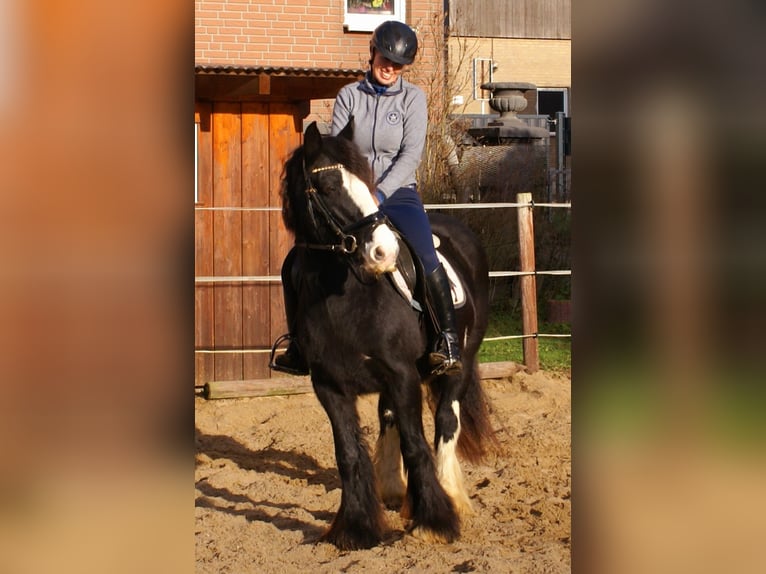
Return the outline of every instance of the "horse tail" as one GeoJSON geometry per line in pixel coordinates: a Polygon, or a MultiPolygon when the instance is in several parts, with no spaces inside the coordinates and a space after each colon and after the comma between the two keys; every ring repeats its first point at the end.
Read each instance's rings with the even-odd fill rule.
{"type": "Polygon", "coordinates": [[[464,395],[460,401],[460,425],[461,429],[458,441],[458,453],[463,459],[472,463],[478,463],[486,459],[489,454],[497,454],[501,451],[501,447],[490,419],[489,404],[480,380],[477,363],[469,372],[464,374],[467,378],[464,395]]]}

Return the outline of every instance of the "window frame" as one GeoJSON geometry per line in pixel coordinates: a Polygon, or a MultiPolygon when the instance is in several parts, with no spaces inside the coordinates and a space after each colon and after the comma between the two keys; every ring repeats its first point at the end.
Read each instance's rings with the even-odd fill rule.
{"type": "Polygon", "coordinates": [[[364,4],[369,4],[370,12],[349,11],[349,5],[353,0],[344,0],[344,17],[343,26],[347,31],[362,32],[371,32],[379,25],[386,21],[393,20],[405,22],[406,14],[406,0],[383,0],[390,2],[393,8],[390,12],[381,13],[371,6],[373,0],[355,0],[364,4]]]}
{"type": "MultiPolygon", "coordinates": [[[[538,87],[535,107],[537,115],[543,115],[539,108],[540,96],[539,98],[540,92],[555,92],[563,94],[563,110],[565,117],[569,117],[569,88],[565,87],[546,87],[542,88],[538,87]]],[[[555,130],[550,132],[551,135],[555,135],[555,130]]],[[[550,119],[555,120],[555,115],[550,119]]]]}

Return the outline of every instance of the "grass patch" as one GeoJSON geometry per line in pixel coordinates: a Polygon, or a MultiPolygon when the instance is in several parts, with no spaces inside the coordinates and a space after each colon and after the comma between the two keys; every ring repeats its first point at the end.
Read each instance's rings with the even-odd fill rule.
{"type": "MultiPolygon", "coordinates": [[[[538,341],[540,365],[541,369],[549,371],[567,371],[571,369],[571,338],[551,338],[539,337],[538,341]]],[[[489,362],[508,361],[523,363],[523,339],[509,339],[496,341],[485,341],[479,349],[479,361],[483,363],[489,362]]],[[[496,337],[522,334],[522,323],[520,318],[502,310],[497,310],[491,314],[486,337],[496,337]]],[[[570,324],[552,323],[538,323],[538,332],[546,334],[561,334],[572,333],[570,324]]]]}

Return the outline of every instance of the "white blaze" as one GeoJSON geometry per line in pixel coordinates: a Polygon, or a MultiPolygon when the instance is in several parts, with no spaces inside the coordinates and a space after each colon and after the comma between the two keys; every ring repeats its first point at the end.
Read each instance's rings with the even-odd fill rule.
{"type": "MultiPolygon", "coordinates": [[[[381,273],[393,270],[395,266],[399,248],[395,235],[387,225],[379,225],[373,232],[370,242],[362,246],[363,254],[368,267],[375,271],[381,273]]],[[[366,184],[353,174],[345,169],[341,169],[344,188],[352,200],[360,209],[364,217],[371,215],[379,209],[374,201],[366,184]]]]}

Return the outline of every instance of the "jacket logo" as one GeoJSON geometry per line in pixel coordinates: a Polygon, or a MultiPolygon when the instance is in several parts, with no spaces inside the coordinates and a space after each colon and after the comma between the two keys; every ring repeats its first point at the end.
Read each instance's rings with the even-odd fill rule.
{"type": "Polygon", "coordinates": [[[394,125],[398,124],[400,122],[401,116],[399,112],[395,111],[390,111],[392,112],[388,112],[386,116],[386,120],[389,124],[394,125]]]}

